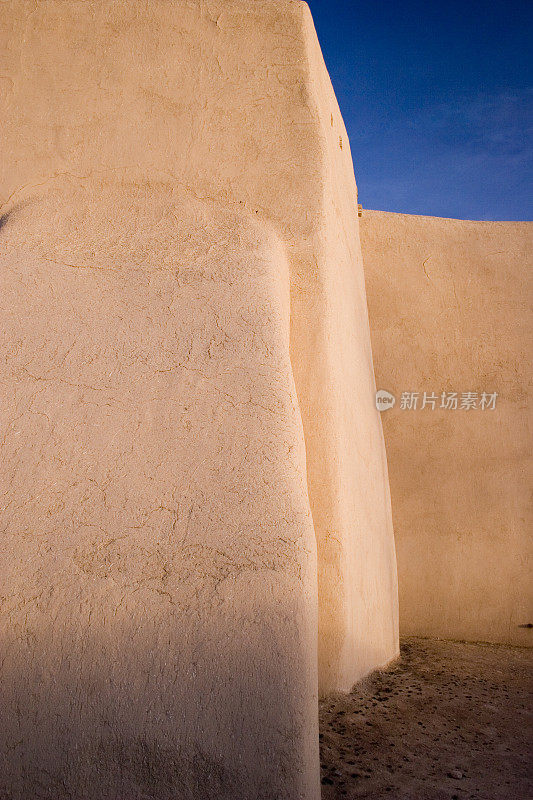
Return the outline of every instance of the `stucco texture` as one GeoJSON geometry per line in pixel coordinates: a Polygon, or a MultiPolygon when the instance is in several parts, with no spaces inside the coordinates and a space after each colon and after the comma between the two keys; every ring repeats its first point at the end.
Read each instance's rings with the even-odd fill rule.
{"type": "Polygon", "coordinates": [[[356,188],[347,138],[306,4],[298,2],[185,1],[144,3],[7,0],[0,16],[0,169],[2,546],[0,796],[116,800],[217,798],[311,800],[319,797],[317,693],[349,688],[358,678],[394,657],[398,649],[396,571],[386,464],[380,419],[373,406],[375,390],[359,237],[356,188]]]}
{"type": "Polygon", "coordinates": [[[365,210],[360,221],[376,376],[379,387],[396,395],[396,405],[382,414],[388,459],[399,575],[400,627],[405,634],[527,645],[532,644],[533,605],[531,571],[532,542],[531,471],[531,262],[533,222],[472,222],[365,210]],[[401,408],[401,392],[420,392],[417,410],[401,408]],[[458,392],[458,409],[441,408],[441,393],[458,392]],[[475,393],[476,408],[461,408],[463,393],[475,393]],[[438,395],[436,406],[421,408],[424,392],[438,395]],[[495,407],[481,408],[483,394],[497,393],[495,407]]]}

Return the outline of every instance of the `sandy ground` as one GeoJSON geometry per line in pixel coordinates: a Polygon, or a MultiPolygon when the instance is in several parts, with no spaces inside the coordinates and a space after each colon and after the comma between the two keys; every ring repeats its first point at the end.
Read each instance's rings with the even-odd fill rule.
{"type": "Polygon", "coordinates": [[[410,800],[530,800],[533,796],[531,693],[533,653],[526,649],[412,638],[402,640],[401,658],[385,671],[374,673],[348,695],[331,695],[320,705],[320,730],[323,800],[338,798],[360,798],[410,800]]]}

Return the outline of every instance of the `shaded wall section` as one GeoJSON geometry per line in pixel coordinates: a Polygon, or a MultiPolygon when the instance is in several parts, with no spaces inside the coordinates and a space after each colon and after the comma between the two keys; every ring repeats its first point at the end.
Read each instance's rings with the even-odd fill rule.
{"type": "Polygon", "coordinates": [[[12,799],[53,792],[57,798],[318,798],[317,693],[344,688],[397,653],[396,571],[381,421],[373,408],[374,384],[356,208],[356,189],[348,142],[306,4],[290,0],[136,3],[8,0],[0,16],[1,131],[0,154],[2,321],[2,479],[3,535],[2,678],[1,791],[12,799]]]}
{"type": "Polygon", "coordinates": [[[530,645],[533,637],[528,624],[532,622],[531,535],[531,263],[533,224],[525,222],[472,222],[364,210],[360,224],[378,386],[396,395],[396,406],[382,414],[388,457],[398,562],[401,630],[408,634],[530,645]],[[418,392],[417,409],[401,408],[401,392],[418,392]],[[422,393],[437,395],[435,405],[425,400],[422,393]],[[494,409],[484,394],[497,393],[494,409]],[[456,411],[448,394],[458,392],[456,411]],[[442,409],[442,392],[451,407],[442,409]]]}

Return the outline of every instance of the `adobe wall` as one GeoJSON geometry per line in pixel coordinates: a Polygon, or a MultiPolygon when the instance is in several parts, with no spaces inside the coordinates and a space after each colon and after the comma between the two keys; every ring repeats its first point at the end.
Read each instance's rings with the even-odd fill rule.
{"type": "Polygon", "coordinates": [[[394,408],[382,414],[388,459],[399,575],[400,629],[405,634],[530,645],[533,608],[531,582],[531,411],[531,262],[533,223],[521,222],[473,222],[365,210],[360,222],[377,384],[397,396],[394,408]],[[420,392],[417,410],[401,409],[401,392],[420,392]],[[441,408],[441,393],[458,392],[458,410],[441,408]],[[477,393],[475,408],[461,409],[462,393],[477,393]],[[482,393],[497,393],[495,408],[481,409],[482,393]],[[438,395],[434,410],[430,402],[422,409],[424,391],[438,395]]]}
{"type": "Polygon", "coordinates": [[[317,693],[349,687],[365,673],[395,656],[398,648],[395,556],[381,424],[373,406],[374,384],[356,208],[356,190],[347,138],[306,4],[294,1],[153,0],[148,3],[7,0],[0,15],[0,137],[2,380],[3,601],[1,621],[3,708],[0,791],[15,799],[50,791],[58,798],[285,798],[307,800],[319,797],[317,693]]]}

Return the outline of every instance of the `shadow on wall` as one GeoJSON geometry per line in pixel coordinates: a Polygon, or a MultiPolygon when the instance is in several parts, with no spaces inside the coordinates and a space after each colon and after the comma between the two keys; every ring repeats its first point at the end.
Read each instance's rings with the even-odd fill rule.
{"type": "MultiPolygon", "coordinates": [[[[196,800],[200,798],[271,800],[273,787],[269,776],[279,771],[274,791],[283,785],[284,764],[279,759],[279,727],[287,740],[287,760],[295,758],[291,751],[291,713],[298,715],[298,703],[283,677],[296,667],[286,662],[283,652],[272,652],[268,632],[257,627],[255,635],[229,643],[215,628],[202,640],[185,636],[182,644],[179,630],[158,630],[155,622],[136,627],[127,623],[103,622],[84,629],[53,631],[44,637],[27,627],[24,641],[3,642],[4,663],[1,696],[2,729],[0,735],[1,771],[0,800],[23,800],[53,796],[55,800],[148,800],[196,800]],[[277,726],[268,704],[250,708],[257,696],[257,655],[262,659],[261,681],[275,687],[290,713],[277,726]],[[257,783],[257,771],[264,772],[263,785],[257,783]],[[201,748],[206,742],[212,742],[212,752],[201,748]]],[[[244,624],[245,633],[252,634],[251,626],[244,624]]]]}
{"type": "MultiPolygon", "coordinates": [[[[32,203],[32,198],[27,199],[19,202],[14,205],[7,211],[3,213],[0,213],[0,231],[5,227],[10,219],[19,211],[25,208],[32,203]]],[[[0,210],[2,206],[8,203],[0,203],[0,210]]]]}

